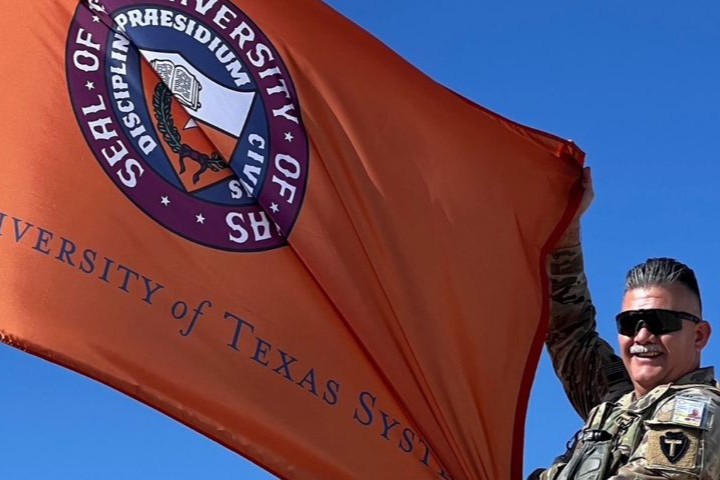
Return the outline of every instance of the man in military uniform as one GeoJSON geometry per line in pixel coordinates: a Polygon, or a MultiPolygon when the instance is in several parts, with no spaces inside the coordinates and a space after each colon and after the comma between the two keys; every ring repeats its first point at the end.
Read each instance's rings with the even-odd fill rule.
{"type": "Polygon", "coordinates": [[[546,343],[556,371],[572,404],[586,423],[566,453],[558,458],[550,469],[536,472],[530,477],[545,480],[569,480],[612,479],[616,480],[683,479],[720,479],[720,392],[712,368],[700,368],[700,355],[710,336],[711,326],[703,320],[700,293],[694,273],[689,267],[672,259],[651,259],[631,269],[627,277],[621,313],[616,318],[619,334],[620,358],[596,332],[595,315],[584,272],[578,220],[592,201],[593,193],[590,172],[586,169],[583,179],[585,192],[578,216],[552,254],[549,265],[552,297],[552,315],[546,343]]]}

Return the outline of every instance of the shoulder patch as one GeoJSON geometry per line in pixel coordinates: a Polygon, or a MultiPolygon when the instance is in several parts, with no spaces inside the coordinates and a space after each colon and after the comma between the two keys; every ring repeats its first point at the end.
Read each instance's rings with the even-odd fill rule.
{"type": "Polygon", "coordinates": [[[684,432],[666,432],[665,434],[660,436],[660,447],[662,452],[669,461],[674,464],[684,457],[690,446],[690,440],[684,432]]]}
{"type": "Polygon", "coordinates": [[[660,468],[687,471],[693,471],[697,469],[701,439],[701,432],[696,430],[670,429],[653,429],[648,431],[648,438],[646,456],[649,468],[660,468]]]}

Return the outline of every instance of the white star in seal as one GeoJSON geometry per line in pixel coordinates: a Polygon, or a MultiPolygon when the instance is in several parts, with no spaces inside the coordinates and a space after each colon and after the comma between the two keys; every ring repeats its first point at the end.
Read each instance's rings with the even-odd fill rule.
{"type": "Polygon", "coordinates": [[[289,142],[292,142],[294,138],[291,132],[286,132],[284,135],[285,140],[289,142]]]}
{"type": "Polygon", "coordinates": [[[196,217],[196,222],[202,224],[204,224],[205,220],[206,220],[204,216],[201,214],[197,214],[196,217]]]}
{"type": "Polygon", "coordinates": [[[274,213],[278,213],[279,211],[279,206],[275,203],[271,203],[270,208],[274,213]]]}
{"type": "Polygon", "coordinates": [[[167,196],[162,196],[161,199],[161,203],[165,206],[167,207],[171,202],[167,196]]]}
{"type": "Polygon", "coordinates": [[[93,90],[95,87],[94,82],[88,81],[87,81],[85,85],[85,87],[89,90],[93,90]]]}
{"type": "Polygon", "coordinates": [[[99,23],[100,21],[100,17],[96,15],[95,15],[92,17],[92,21],[95,23],[99,23]]]}

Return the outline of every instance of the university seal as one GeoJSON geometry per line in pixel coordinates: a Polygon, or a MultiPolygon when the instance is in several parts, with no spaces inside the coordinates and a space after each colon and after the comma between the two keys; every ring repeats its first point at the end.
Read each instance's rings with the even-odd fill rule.
{"type": "Polygon", "coordinates": [[[301,117],[298,97],[287,69],[277,49],[245,13],[226,0],[148,0],[140,4],[132,0],[87,0],[79,5],[69,30],[66,63],[68,85],[76,118],[92,153],[113,183],[144,212],[162,226],[195,243],[222,250],[244,252],[266,250],[284,246],[302,207],[308,176],[308,141],[301,117]]]}

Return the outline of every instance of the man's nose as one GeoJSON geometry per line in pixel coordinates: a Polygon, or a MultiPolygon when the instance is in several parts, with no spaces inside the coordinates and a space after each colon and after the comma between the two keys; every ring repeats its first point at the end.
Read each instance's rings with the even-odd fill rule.
{"type": "Polygon", "coordinates": [[[638,324],[634,340],[640,343],[646,342],[654,335],[648,329],[643,321],[638,324]]]}

